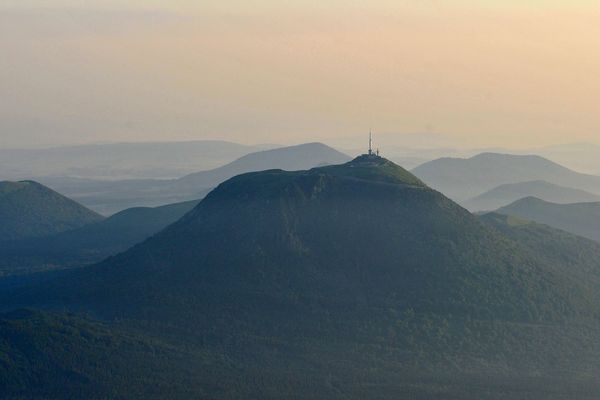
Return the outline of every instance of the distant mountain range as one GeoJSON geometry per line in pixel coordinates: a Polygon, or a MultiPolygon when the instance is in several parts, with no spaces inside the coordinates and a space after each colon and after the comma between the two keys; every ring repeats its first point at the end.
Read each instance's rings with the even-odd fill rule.
{"type": "Polygon", "coordinates": [[[544,224],[578,235],[598,241],[600,241],[600,202],[565,204],[558,204],[549,202],[533,197],[528,197],[517,201],[505,207],[500,208],[495,212],[503,214],[514,216],[544,224]]]}
{"type": "Polygon", "coordinates": [[[275,147],[271,145],[249,146],[229,142],[204,140],[204,141],[170,142],[124,143],[71,146],[37,149],[0,149],[0,179],[21,179],[34,177],[65,176],[93,179],[175,178],[193,172],[217,167],[249,153],[275,147]]]}
{"type": "Polygon", "coordinates": [[[553,162],[538,156],[511,155],[491,153],[484,153],[467,159],[449,158],[443,158],[426,163],[414,169],[413,173],[435,189],[440,191],[454,200],[464,202],[502,185],[530,181],[544,181],[555,185],[582,190],[595,194],[600,195],[600,177],[578,173],[553,162]]]}
{"type": "Polygon", "coordinates": [[[402,168],[380,157],[361,156],[347,163],[294,172],[274,170],[241,174],[219,185],[181,219],[144,242],[101,263],[0,292],[3,309],[37,306],[57,310],[83,311],[102,319],[102,323],[71,315],[15,310],[0,317],[2,355],[0,397],[81,398],[215,398],[399,399],[479,399],[486,398],[563,399],[577,393],[582,398],[596,398],[600,388],[597,378],[600,367],[600,244],[555,229],[500,215],[476,217],[402,168]]]}
{"type": "Polygon", "coordinates": [[[34,271],[49,270],[59,268],[78,267],[100,261],[105,258],[119,253],[157,233],[189,212],[199,201],[193,201],[152,208],[139,207],[125,210],[105,219],[85,225],[79,228],[55,234],[34,238],[0,241],[0,276],[30,273],[34,271]]]}
{"type": "MultiPolygon", "coordinates": [[[[404,141],[404,136],[396,135],[396,145],[392,145],[387,142],[381,143],[385,156],[393,160],[397,160],[402,166],[414,168],[423,163],[443,157],[468,158],[483,153],[493,153],[523,155],[538,155],[578,172],[596,175],[600,175],[600,146],[592,143],[575,143],[540,147],[518,150],[503,148],[481,148],[455,147],[457,142],[425,143],[416,146],[404,141]]],[[[347,144],[341,143],[339,148],[344,150],[353,148],[347,144]]],[[[361,143],[360,138],[354,138],[354,144],[361,143]]],[[[382,142],[378,134],[377,143],[382,142]]],[[[350,149],[347,154],[355,154],[350,149]]]]}
{"type": "Polygon", "coordinates": [[[591,202],[600,201],[600,196],[581,190],[564,187],[543,181],[532,181],[501,185],[461,204],[472,211],[490,211],[509,204],[520,199],[527,197],[534,197],[551,202],[563,204],[582,202],[591,202]]]}
{"type": "Polygon", "coordinates": [[[101,213],[107,215],[135,206],[156,206],[202,198],[207,192],[225,180],[241,173],[271,169],[295,170],[315,167],[320,165],[335,164],[348,161],[350,157],[320,143],[309,143],[300,145],[280,148],[248,154],[221,167],[208,171],[191,174],[178,179],[160,180],[153,179],[135,180],[105,181],[67,178],[39,178],[43,183],[101,213]]]}
{"type": "Polygon", "coordinates": [[[104,219],[100,215],[48,188],[36,182],[30,181],[13,182],[5,181],[0,183],[0,241],[44,236],[77,228],[104,219]]]}

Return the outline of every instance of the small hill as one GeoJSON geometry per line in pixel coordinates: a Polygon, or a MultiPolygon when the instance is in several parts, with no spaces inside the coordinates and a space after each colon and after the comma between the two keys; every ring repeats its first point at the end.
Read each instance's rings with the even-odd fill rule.
{"type": "Polygon", "coordinates": [[[546,159],[535,155],[512,155],[492,153],[483,153],[468,159],[456,158],[443,158],[426,163],[416,168],[412,172],[430,186],[457,201],[465,201],[493,189],[497,186],[528,181],[543,181],[560,186],[582,190],[600,195],[600,177],[578,173],[546,159]]]}
{"type": "Polygon", "coordinates": [[[556,204],[532,197],[528,197],[517,201],[496,211],[497,213],[511,215],[551,226],[578,235],[594,240],[600,241],[600,202],[567,204],[556,204]]]}
{"type": "Polygon", "coordinates": [[[467,201],[461,204],[472,211],[485,211],[494,210],[498,208],[509,204],[526,197],[535,197],[550,202],[563,204],[585,202],[591,202],[600,201],[600,196],[581,190],[561,186],[542,181],[532,181],[501,185],[493,189],[467,201]]]}
{"type": "Polygon", "coordinates": [[[68,198],[36,182],[31,181],[11,182],[5,181],[0,183],[0,240],[7,240],[43,236],[73,229],[102,220],[101,216],[68,198]]]}
{"type": "Polygon", "coordinates": [[[199,201],[191,201],[153,208],[139,207],[125,210],[98,222],[92,223],[76,229],[52,235],[41,237],[0,242],[0,275],[8,275],[28,273],[43,270],[81,266],[97,262],[109,256],[119,253],[157,233],[180,218],[193,208],[199,201]]]}
{"type": "MultiPolygon", "coordinates": [[[[239,175],[219,185],[188,214],[148,240],[102,263],[65,274],[43,284],[0,293],[3,307],[34,305],[90,312],[116,325],[157,337],[182,350],[188,359],[204,361],[194,371],[199,389],[191,389],[186,398],[282,398],[363,399],[371,396],[383,399],[409,398],[414,399],[530,399],[597,398],[600,388],[596,378],[600,372],[600,264],[600,244],[571,236],[565,242],[551,233],[546,237],[565,245],[565,259],[543,253],[543,241],[526,241],[476,217],[411,174],[384,158],[361,156],[347,163],[301,171],[270,170],[239,175]],[[226,382],[229,391],[215,385],[213,371],[219,371],[217,382],[226,382]]],[[[24,394],[32,391],[22,384],[24,394]]]]}
{"type": "Polygon", "coordinates": [[[309,143],[258,152],[248,154],[224,166],[208,171],[191,174],[181,178],[176,182],[176,186],[182,186],[200,188],[211,188],[232,177],[243,173],[273,169],[280,169],[288,171],[302,170],[324,165],[337,164],[349,161],[350,157],[330,147],[320,143],[309,143]]]}

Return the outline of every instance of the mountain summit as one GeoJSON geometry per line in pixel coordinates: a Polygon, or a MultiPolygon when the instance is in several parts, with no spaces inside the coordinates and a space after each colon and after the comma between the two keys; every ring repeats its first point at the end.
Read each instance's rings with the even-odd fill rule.
{"type": "Polygon", "coordinates": [[[308,172],[313,172],[351,177],[367,180],[410,185],[414,186],[425,187],[425,184],[412,174],[403,168],[388,160],[380,156],[364,154],[344,164],[340,165],[314,169],[308,172]]]}
{"type": "MultiPolygon", "coordinates": [[[[363,307],[388,307],[476,317],[493,316],[510,319],[560,318],[564,309],[574,312],[589,293],[570,279],[561,281],[562,271],[538,263],[528,252],[480,222],[477,218],[394,163],[378,156],[360,156],[345,164],[315,168],[305,171],[270,170],[239,175],[221,184],[184,217],[160,233],[120,255],[82,272],[78,283],[93,278],[94,283],[85,286],[89,291],[73,295],[74,302],[95,301],[109,293],[98,305],[112,314],[125,304],[134,309],[164,308],[170,300],[184,298],[211,314],[227,305],[234,314],[248,305],[261,303],[265,308],[278,304],[283,309],[301,309],[316,301],[324,310],[344,304],[354,310],[363,307]],[[145,293],[153,293],[152,300],[145,293]]],[[[256,319],[266,318],[258,306],[256,319]]]]}

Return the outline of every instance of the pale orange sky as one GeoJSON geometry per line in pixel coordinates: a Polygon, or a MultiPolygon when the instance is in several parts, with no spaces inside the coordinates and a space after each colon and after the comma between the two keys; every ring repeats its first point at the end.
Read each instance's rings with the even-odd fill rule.
{"type": "Polygon", "coordinates": [[[325,141],[364,133],[371,126],[379,132],[401,135],[417,132],[435,132],[446,136],[458,147],[502,146],[515,148],[570,142],[600,142],[600,7],[589,1],[385,1],[248,1],[60,1],[4,0],[0,8],[0,147],[55,143],[218,138],[249,143],[294,143],[311,140],[325,141]]]}

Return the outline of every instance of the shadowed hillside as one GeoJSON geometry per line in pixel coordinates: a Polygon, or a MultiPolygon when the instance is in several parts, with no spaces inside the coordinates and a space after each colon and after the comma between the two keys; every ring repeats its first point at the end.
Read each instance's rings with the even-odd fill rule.
{"type": "Polygon", "coordinates": [[[40,184],[32,181],[12,182],[0,182],[0,240],[7,240],[43,236],[77,228],[87,224],[102,220],[101,216],[79,204],[40,184]]]}
{"type": "Polygon", "coordinates": [[[34,238],[6,241],[0,241],[0,275],[10,275],[28,273],[59,268],[78,267],[100,261],[105,258],[123,251],[160,231],[183,216],[196,205],[198,200],[152,208],[139,207],[126,210],[100,221],[86,225],[80,228],[52,235],[34,238]]]}

